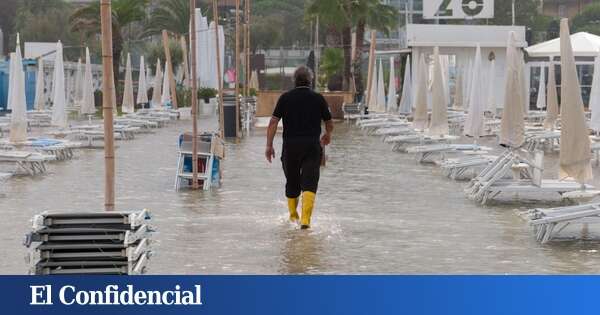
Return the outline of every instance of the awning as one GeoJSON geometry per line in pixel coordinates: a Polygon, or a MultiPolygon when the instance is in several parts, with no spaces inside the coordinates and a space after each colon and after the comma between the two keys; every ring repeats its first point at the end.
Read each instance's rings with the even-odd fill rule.
{"type": "MultiPolygon", "coordinates": [[[[573,49],[573,55],[576,57],[596,57],[600,49],[600,36],[595,35],[585,32],[581,32],[570,35],[570,37],[573,49]]],[[[525,49],[530,57],[545,57],[560,56],[560,45],[561,47],[560,37],[552,40],[535,45],[525,49]]]]}

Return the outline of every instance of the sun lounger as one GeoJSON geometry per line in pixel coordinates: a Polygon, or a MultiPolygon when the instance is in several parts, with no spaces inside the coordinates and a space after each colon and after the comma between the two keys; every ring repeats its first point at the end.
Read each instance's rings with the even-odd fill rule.
{"type": "Polygon", "coordinates": [[[573,181],[543,180],[542,178],[543,168],[542,164],[543,160],[543,151],[536,151],[533,157],[529,157],[530,153],[523,150],[517,151],[507,151],[495,161],[491,164],[478,176],[474,178],[465,190],[467,197],[482,204],[486,204],[489,201],[504,193],[522,196],[523,195],[543,193],[546,194],[557,194],[561,196],[566,193],[576,191],[582,189],[593,189],[593,187],[588,185],[583,186],[573,181]],[[511,179],[506,178],[512,175],[511,179]]]}
{"type": "Polygon", "coordinates": [[[356,117],[361,117],[360,116],[364,109],[361,103],[344,103],[342,106],[342,111],[344,115],[344,120],[357,119],[352,117],[356,117]]]}
{"type": "Polygon", "coordinates": [[[542,131],[538,132],[533,132],[526,136],[525,144],[525,149],[532,152],[539,149],[544,150],[548,149],[552,150],[558,146],[559,142],[561,133],[558,131],[542,131]]]}
{"type": "Polygon", "coordinates": [[[545,209],[540,208],[529,210],[526,216],[528,217],[530,225],[533,227],[536,239],[542,243],[546,243],[554,239],[569,225],[582,224],[596,224],[600,223],[600,203],[588,204],[573,206],[545,209]]]}
{"type": "Polygon", "coordinates": [[[492,148],[484,147],[480,146],[476,144],[459,144],[439,143],[441,144],[436,144],[417,146],[407,148],[405,152],[415,154],[418,163],[434,163],[434,157],[439,156],[439,159],[443,160],[447,154],[459,152],[464,151],[471,151],[476,152],[478,151],[482,154],[486,154],[492,148]]]}
{"type": "Polygon", "coordinates": [[[151,253],[150,238],[152,230],[149,226],[149,213],[144,210],[139,212],[129,213],[108,212],[88,213],[44,213],[34,217],[32,231],[26,237],[24,245],[30,249],[29,255],[30,273],[38,275],[81,274],[144,274],[151,253]]]}
{"type": "Polygon", "coordinates": [[[441,161],[440,167],[444,175],[454,180],[470,180],[476,176],[486,167],[496,160],[498,156],[482,155],[468,155],[460,157],[452,158],[441,161]]]}
{"type": "Polygon", "coordinates": [[[55,157],[35,152],[19,151],[0,151],[0,162],[9,163],[14,163],[16,167],[15,168],[14,174],[19,175],[25,175],[34,176],[46,173],[47,169],[46,167],[46,163],[55,159],[55,157]]]}
{"type": "Polygon", "coordinates": [[[389,137],[385,138],[384,143],[393,143],[392,151],[396,152],[401,151],[405,151],[408,147],[416,145],[424,145],[438,143],[445,143],[459,139],[455,136],[450,136],[436,137],[428,136],[421,133],[415,133],[417,134],[402,135],[389,137]]]}

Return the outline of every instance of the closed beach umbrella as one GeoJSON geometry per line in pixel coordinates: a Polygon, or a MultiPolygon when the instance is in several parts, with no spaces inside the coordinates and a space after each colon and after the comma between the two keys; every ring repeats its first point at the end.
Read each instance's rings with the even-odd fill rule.
{"type": "Polygon", "coordinates": [[[74,90],[72,94],[72,101],[73,105],[77,106],[81,106],[81,103],[83,95],[83,79],[84,73],[83,69],[82,60],[78,59],[75,75],[74,90]]]}
{"type": "Polygon", "coordinates": [[[541,110],[545,108],[546,108],[546,89],[545,74],[545,70],[543,66],[542,65],[539,81],[538,94],[536,104],[537,109],[541,110]]]}
{"type": "Polygon", "coordinates": [[[464,74],[463,91],[463,108],[468,109],[469,105],[469,100],[472,81],[473,65],[473,61],[469,60],[467,67],[463,70],[465,70],[464,74]]]}
{"type": "Polygon", "coordinates": [[[399,108],[399,112],[403,114],[407,114],[412,112],[412,82],[411,67],[410,56],[407,56],[404,75],[402,92],[400,104],[399,108]]]}
{"type": "Polygon", "coordinates": [[[249,84],[249,88],[252,89],[253,89],[258,92],[260,88],[258,79],[258,75],[256,70],[253,70],[251,74],[251,78],[249,84]]]}
{"type": "Polygon", "coordinates": [[[495,59],[491,59],[488,77],[487,101],[487,110],[491,112],[492,114],[496,115],[497,111],[496,96],[496,82],[495,80],[496,76],[496,72],[495,59]]]}
{"type": "Polygon", "coordinates": [[[593,178],[591,166],[590,162],[591,156],[589,135],[585,117],[583,101],[581,95],[581,91],[577,75],[577,71],[569,34],[568,19],[562,19],[560,26],[561,50],[561,118],[562,123],[560,143],[560,169],[559,178],[564,179],[568,177],[574,178],[578,182],[583,184],[593,178]]]}
{"type": "Polygon", "coordinates": [[[463,102],[464,98],[463,93],[464,86],[463,79],[464,75],[462,69],[457,70],[457,75],[455,85],[455,93],[454,97],[453,106],[452,107],[456,110],[462,110],[463,108],[463,102]]]}
{"type": "Polygon", "coordinates": [[[34,106],[36,110],[40,111],[44,110],[45,106],[44,83],[45,79],[44,70],[44,63],[41,57],[38,61],[38,66],[36,79],[35,101],[34,106]]]}
{"type": "Polygon", "coordinates": [[[432,98],[431,96],[432,110],[431,119],[428,134],[434,136],[441,136],[448,135],[449,131],[447,113],[447,106],[443,81],[444,79],[442,66],[439,54],[439,47],[434,47],[434,60],[432,90],[432,98]]]}
{"type": "Polygon", "coordinates": [[[165,72],[163,77],[162,94],[161,99],[160,106],[164,107],[170,104],[171,103],[170,82],[169,77],[170,79],[170,73],[168,65],[165,62],[165,68],[164,66],[165,72]]]}
{"type": "Polygon", "coordinates": [[[93,77],[92,72],[90,55],[89,48],[86,47],[86,56],[85,69],[83,83],[83,94],[81,103],[80,112],[83,115],[88,115],[96,113],[94,96],[93,77]]]}
{"type": "Polygon", "coordinates": [[[25,90],[25,81],[24,72],[22,69],[22,57],[21,59],[20,49],[16,49],[16,53],[11,53],[9,62],[14,63],[15,73],[14,71],[15,76],[10,78],[11,84],[14,85],[11,97],[8,101],[12,110],[10,124],[10,135],[9,139],[11,143],[17,143],[27,141],[27,114],[25,90]]]}
{"type": "Polygon", "coordinates": [[[596,132],[600,132],[600,55],[595,57],[592,85],[590,96],[589,107],[591,111],[592,115],[591,114],[590,128],[596,132]]]}
{"type": "Polygon", "coordinates": [[[395,62],[394,57],[390,57],[390,69],[389,84],[387,102],[386,108],[388,112],[395,111],[397,106],[397,102],[398,98],[397,99],[396,83],[395,66],[394,68],[395,62]]]}
{"type": "Polygon", "coordinates": [[[549,66],[548,78],[547,89],[547,111],[546,116],[544,122],[544,128],[552,130],[555,128],[556,121],[558,118],[559,110],[556,81],[555,72],[555,66],[552,62],[552,57],[549,66]]]}
{"type": "Polygon", "coordinates": [[[379,61],[379,66],[378,71],[376,97],[377,95],[376,103],[376,107],[373,111],[380,112],[385,112],[386,101],[385,98],[385,87],[384,78],[383,67],[381,59],[379,61]]]}
{"type": "MultiPolygon", "coordinates": [[[[13,99],[13,94],[14,94],[13,90],[15,89],[16,81],[11,79],[16,77],[17,73],[16,75],[17,68],[16,63],[13,63],[11,58],[11,62],[9,62],[9,84],[8,89],[7,104],[7,109],[11,109],[11,103],[9,100],[13,99]]],[[[15,59],[16,57],[16,52],[15,54],[15,59]]]]}
{"type": "Polygon", "coordinates": [[[428,106],[427,101],[427,86],[428,82],[427,75],[428,72],[424,54],[421,54],[419,62],[418,71],[416,91],[413,106],[414,110],[413,117],[413,127],[416,129],[423,130],[427,127],[428,121],[428,114],[427,110],[428,106]]]}
{"type": "Polygon", "coordinates": [[[504,94],[505,98],[501,125],[500,144],[507,147],[516,148],[520,147],[524,142],[524,138],[525,128],[524,123],[523,98],[522,94],[523,78],[521,69],[521,55],[516,46],[516,40],[514,32],[510,32],[507,48],[507,53],[506,78],[504,94]]]}
{"type": "Polygon", "coordinates": [[[153,91],[152,100],[151,104],[152,108],[157,108],[161,106],[162,88],[163,81],[162,78],[163,76],[161,68],[161,64],[160,60],[157,60],[157,64],[156,67],[154,80],[153,85],[153,91]]]}
{"type": "Polygon", "coordinates": [[[482,94],[483,88],[482,84],[481,61],[481,50],[478,43],[476,50],[475,59],[473,65],[473,70],[471,79],[471,83],[468,112],[464,128],[464,134],[471,137],[478,138],[482,136],[484,132],[484,114],[485,108],[484,103],[485,101],[482,94]]]}
{"type": "Polygon", "coordinates": [[[189,87],[191,86],[190,79],[190,70],[189,65],[188,50],[185,38],[185,36],[181,36],[180,39],[180,43],[182,51],[183,59],[182,63],[183,73],[183,78],[182,82],[183,86],[190,88],[189,87]]]}
{"type": "Polygon", "coordinates": [[[135,113],[134,103],[134,99],[133,82],[132,73],[131,56],[128,52],[127,56],[126,67],[124,90],[122,106],[122,113],[135,113]]]}
{"type": "Polygon", "coordinates": [[[140,59],[139,77],[138,80],[138,91],[136,101],[137,104],[147,104],[148,102],[147,84],[146,77],[146,72],[144,56],[141,56],[140,59]]]}
{"type": "Polygon", "coordinates": [[[371,79],[371,86],[370,93],[368,96],[368,107],[370,111],[376,111],[377,107],[377,82],[378,84],[377,67],[375,62],[374,64],[371,79]]]}
{"type": "Polygon", "coordinates": [[[67,128],[66,96],[65,95],[65,79],[63,57],[62,47],[62,43],[58,41],[54,66],[53,102],[52,117],[51,124],[58,127],[63,128],[67,128]]]}

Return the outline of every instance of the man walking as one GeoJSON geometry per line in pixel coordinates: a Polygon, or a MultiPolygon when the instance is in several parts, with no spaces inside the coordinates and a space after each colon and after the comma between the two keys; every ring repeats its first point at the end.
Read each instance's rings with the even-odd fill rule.
{"type": "Polygon", "coordinates": [[[283,94],[278,101],[267,130],[267,142],[265,154],[270,164],[275,155],[275,151],[273,147],[273,143],[279,121],[283,118],[283,142],[281,158],[283,168],[287,183],[285,187],[291,222],[299,222],[302,229],[309,229],[320,175],[320,167],[323,154],[323,147],[330,143],[333,126],[331,114],[327,103],[323,96],[310,89],[313,78],[311,70],[305,66],[299,66],[294,73],[295,88],[283,94]],[[301,217],[299,217],[297,210],[301,193],[302,195],[302,208],[301,217]],[[324,120],[326,129],[325,133],[321,138],[321,124],[324,120]]]}

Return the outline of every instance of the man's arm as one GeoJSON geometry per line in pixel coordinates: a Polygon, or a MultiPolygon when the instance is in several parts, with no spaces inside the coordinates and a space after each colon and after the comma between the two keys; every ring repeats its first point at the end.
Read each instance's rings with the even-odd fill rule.
{"type": "Polygon", "coordinates": [[[267,141],[265,153],[265,156],[269,163],[271,163],[273,158],[275,157],[275,151],[273,147],[273,143],[275,135],[276,135],[278,124],[280,120],[278,117],[272,116],[269,123],[267,130],[267,141]]]}
{"type": "Polygon", "coordinates": [[[331,136],[334,128],[333,122],[330,118],[330,120],[325,121],[325,133],[322,137],[321,140],[321,144],[322,146],[326,146],[330,144],[331,140],[331,136]]]}

